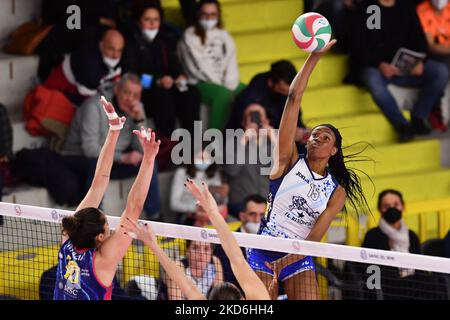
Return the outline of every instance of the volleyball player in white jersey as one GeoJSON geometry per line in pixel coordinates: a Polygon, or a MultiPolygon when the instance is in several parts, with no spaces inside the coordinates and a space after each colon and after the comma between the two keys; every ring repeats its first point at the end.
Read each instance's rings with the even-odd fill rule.
{"type": "MultiPolygon", "coordinates": [[[[313,129],[306,147],[307,155],[299,155],[295,142],[295,134],[301,101],[310,76],[320,57],[334,45],[335,39],[321,52],[310,54],[303,67],[292,82],[280,125],[279,137],[274,154],[274,165],[270,178],[270,186],[266,213],[262,220],[258,234],[284,238],[314,241],[319,241],[323,238],[336,214],[342,210],[347,197],[353,207],[366,206],[367,202],[363,194],[358,176],[352,171],[346,168],[342,148],[342,138],[338,130],[329,124],[317,126],[313,129]]],[[[273,299],[278,295],[278,282],[281,281],[289,299],[320,299],[316,278],[315,267],[311,257],[248,248],[248,262],[270,291],[273,299]]]]}

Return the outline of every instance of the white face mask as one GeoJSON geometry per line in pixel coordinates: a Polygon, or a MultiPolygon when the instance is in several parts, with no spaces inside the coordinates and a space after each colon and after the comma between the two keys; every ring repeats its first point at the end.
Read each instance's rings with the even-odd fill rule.
{"type": "Polygon", "coordinates": [[[217,25],[218,21],[217,19],[209,20],[203,19],[199,21],[200,24],[204,30],[210,30],[214,28],[217,25]]]}
{"type": "Polygon", "coordinates": [[[158,34],[159,30],[160,29],[144,29],[142,31],[147,40],[152,41],[153,41],[157,34],[158,34]]]}
{"type": "Polygon", "coordinates": [[[118,59],[114,59],[104,56],[103,55],[103,60],[106,65],[111,68],[113,68],[120,62],[120,58],[118,59]]]}
{"type": "Polygon", "coordinates": [[[194,166],[198,169],[196,170],[205,171],[210,167],[211,163],[209,162],[204,161],[204,162],[195,163],[194,161],[194,166]]]}
{"type": "Polygon", "coordinates": [[[432,5],[438,10],[440,11],[444,9],[447,5],[448,4],[448,0],[431,0],[432,5]]]}
{"type": "Polygon", "coordinates": [[[246,222],[244,226],[244,228],[247,232],[248,233],[253,234],[257,234],[258,231],[260,226],[260,223],[250,222],[246,222]]]}

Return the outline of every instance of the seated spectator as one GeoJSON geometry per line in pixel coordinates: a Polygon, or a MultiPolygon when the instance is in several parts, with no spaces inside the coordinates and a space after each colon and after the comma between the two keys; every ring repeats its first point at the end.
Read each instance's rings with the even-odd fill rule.
{"type": "MultiPolygon", "coordinates": [[[[108,130],[107,119],[104,115],[100,102],[100,95],[98,94],[87,100],[77,111],[66,139],[62,153],[66,169],[61,169],[50,173],[54,182],[55,178],[65,182],[59,187],[67,190],[67,194],[76,193],[77,188],[76,181],[80,180],[79,176],[87,175],[85,187],[90,185],[95,171],[96,162],[108,130]]],[[[123,179],[137,175],[142,157],[142,151],[137,137],[131,132],[135,129],[140,130],[140,125],[144,124],[144,112],[140,100],[142,89],[140,80],[135,74],[125,74],[112,90],[104,91],[104,96],[116,106],[118,115],[127,117],[126,122],[117,143],[114,163],[111,174],[111,179],[123,179]]],[[[148,219],[155,219],[160,209],[160,203],[156,164],[155,165],[150,188],[144,207],[148,219]]]]}
{"type": "Polygon", "coordinates": [[[367,0],[357,11],[352,29],[351,50],[350,54],[351,74],[353,80],[360,81],[368,88],[374,100],[398,133],[400,142],[410,141],[416,134],[425,135],[431,132],[427,119],[434,106],[441,99],[449,77],[449,71],[443,64],[431,59],[417,65],[409,75],[402,75],[400,69],[391,63],[398,50],[403,47],[418,52],[427,52],[426,41],[414,8],[411,4],[403,0],[391,0],[387,1],[375,0],[367,0]],[[420,96],[411,113],[411,122],[403,116],[395,99],[388,89],[388,84],[421,88],[420,96]],[[366,27],[368,17],[366,10],[369,5],[376,5],[381,9],[381,29],[371,29],[366,27]]]}
{"type": "Polygon", "coordinates": [[[200,91],[202,98],[202,102],[210,107],[210,113],[208,126],[211,128],[223,129],[229,116],[229,110],[235,95],[244,87],[239,84],[239,74],[237,62],[235,44],[229,33],[223,29],[220,5],[217,0],[202,0],[198,3],[196,19],[194,25],[185,30],[184,34],[178,45],[178,54],[188,76],[189,83],[195,84],[200,91]]]}
{"type": "MultiPolygon", "coordinates": [[[[243,209],[239,214],[239,219],[242,225],[236,230],[232,230],[235,232],[240,232],[252,234],[257,234],[260,224],[261,219],[264,215],[266,210],[266,206],[267,202],[265,198],[257,194],[253,194],[246,197],[244,201],[244,205],[243,209]]],[[[239,285],[232,271],[230,262],[223,249],[221,245],[217,245],[214,251],[214,255],[219,258],[223,267],[224,281],[231,282],[237,286],[239,285]]],[[[245,248],[240,248],[245,258],[247,257],[245,248]]]]}
{"type": "Polygon", "coordinates": [[[229,186],[224,180],[217,164],[213,162],[210,155],[203,150],[193,157],[193,164],[190,164],[183,167],[179,167],[175,172],[172,183],[170,199],[170,204],[171,210],[177,213],[178,217],[178,222],[182,222],[187,218],[188,214],[196,212],[196,200],[184,186],[187,179],[191,179],[199,183],[204,182],[208,185],[211,192],[219,198],[223,198],[223,202],[227,201],[229,190],[229,186]]]}
{"type": "Polygon", "coordinates": [[[187,77],[183,74],[181,65],[176,55],[176,40],[161,27],[163,12],[161,7],[153,4],[143,7],[139,14],[137,23],[138,27],[132,39],[127,41],[121,63],[125,72],[132,72],[140,75],[144,87],[142,96],[147,116],[154,118],[156,129],[159,134],[169,138],[176,127],[176,117],[180,120],[180,126],[194,133],[194,121],[199,120],[200,94],[195,87],[187,84],[187,77]]]}
{"type": "Polygon", "coordinates": [[[266,110],[261,106],[257,104],[251,104],[245,109],[241,125],[244,129],[244,137],[239,142],[238,148],[243,148],[235,152],[232,163],[227,160],[224,170],[228,182],[230,186],[229,203],[229,213],[237,218],[239,213],[244,209],[244,200],[248,195],[257,194],[264,197],[269,193],[269,172],[263,174],[262,169],[269,170],[272,152],[273,140],[273,131],[266,114],[266,110]],[[267,155],[267,160],[261,158],[261,155],[267,155]],[[244,155],[250,155],[245,159],[240,159],[244,155]],[[256,157],[249,152],[257,152],[256,157]],[[255,158],[255,163],[249,160],[255,158]]]}
{"type": "Polygon", "coordinates": [[[66,55],[63,62],[56,68],[52,72],[44,84],[47,88],[58,90],[64,93],[74,104],[79,105],[87,98],[95,95],[100,87],[106,86],[110,83],[115,81],[120,77],[121,73],[120,61],[124,44],[124,39],[118,30],[110,29],[103,36],[98,46],[92,47],[88,45],[84,46],[70,55],[66,55]]]}
{"type": "MultiPolygon", "coordinates": [[[[286,60],[280,60],[271,65],[270,71],[255,75],[247,87],[237,96],[232,110],[232,114],[228,123],[227,128],[233,129],[242,128],[244,111],[249,105],[254,103],[262,105],[265,109],[271,125],[278,130],[288,93],[290,85],[297,73],[294,65],[286,60]]],[[[302,120],[302,115],[300,111],[296,140],[298,142],[304,142],[309,136],[310,130],[306,130],[302,120]]]]}
{"type": "MultiPolygon", "coordinates": [[[[223,271],[221,263],[217,257],[213,255],[213,248],[211,243],[186,240],[186,257],[176,262],[179,267],[183,269],[186,276],[194,282],[202,294],[206,296],[210,288],[222,282],[223,282],[223,271]]],[[[181,300],[186,299],[178,286],[172,279],[167,279],[167,287],[169,300],[181,300]]]]}
{"type": "Polygon", "coordinates": [[[423,30],[424,30],[430,54],[433,58],[446,64],[450,69],[450,25],[448,22],[450,19],[450,3],[446,0],[426,0],[417,6],[417,11],[423,30]]]}
{"type": "MultiPolygon", "coordinates": [[[[362,247],[375,249],[420,254],[421,252],[419,239],[415,232],[409,229],[402,218],[405,206],[402,194],[396,190],[383,190],[378,197],[378,209],[381,215],[379,226],[368,231],[363,242],[362,247]]],[[[412,298],[417,295],[420,289],[419,284],[420,284],[421,272],[416,270],[381,266],[381,288],[383,292],[384,299],[395,299],[412,298]]]]}
{"type": "Polygon", "coordinates": [[[76,1],[76,4],[80,9],[81,14],[79,18],[80,24],[80,29],[68,29],[68,19],[69,15],[67,11],[68,7],[75,4],[73,0],[41,0],[41,17],[44,25],[53,25],[52,29],[47,36],[39,46],[38,49],[39,58],[38,75],[42,83],[46,80],[53,68],[60,64],[65,54],[74,52],[84,44],[89,43],[98,43],[102,35],[107,29],[116,27],[115,16],[115,10],[117,6],[117,0],[105,0],[101,1],[81,0],[76,1]]]}
{"type": "MultiPolygon", "coordinates": [[[[445,64],[450,68],[450,3],[446,0],[441,1],[427,0],[417,6],[417,12],[427,40],[429,52],[432,58],[445,64]]],[[[440,107],[434,109],[429,118],[432,127],[441,131],[445,131],[448,129],[448,125],[444,123],[443,118],[442,111],[440,107]]]]}

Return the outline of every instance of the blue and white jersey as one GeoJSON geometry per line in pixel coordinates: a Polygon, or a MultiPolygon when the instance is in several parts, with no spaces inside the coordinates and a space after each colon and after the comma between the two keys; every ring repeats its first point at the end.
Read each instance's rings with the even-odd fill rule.
{"type": "Polygon", "coordinates": [[[77,250],[69,239],[61,247],[58,256],[58,263],[54,295],[54,300],[111,300],[112,290],[112,285],[108,287],[103,286],[97,278],[94,266],[94,259],[96,252],[95,248],[89,249],[77,250]]]}
{"type": "Polygon", "coordinates": [[[268,203],[265,216],[263,217],[260,229],[258,234],[285,238],[305,240],[319,217],[326,208],[329,200],[332,196],[338,185],[337,181],[333,177],[328,171],[325,178],[311,171],[305,158],[301,155],[299,159],[285,175],[275,180],[270,180],[268,203]]]}

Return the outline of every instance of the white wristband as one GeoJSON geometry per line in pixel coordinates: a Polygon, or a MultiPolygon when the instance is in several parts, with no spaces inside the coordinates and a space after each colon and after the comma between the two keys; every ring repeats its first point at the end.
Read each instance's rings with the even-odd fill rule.
{"type": "Polygon", "coordinates": [[[109,124],[110,130],[115,131],[121,130],[123,128],[124,124],[117,114],[116,112],[110,113],[109,114],[104,105],[108,103],[108,102],[104,96],[101,96],[102,106],[105,113],[109,121],[117,119],[119,119],[119,123],[114,125],[109,124]]]}

